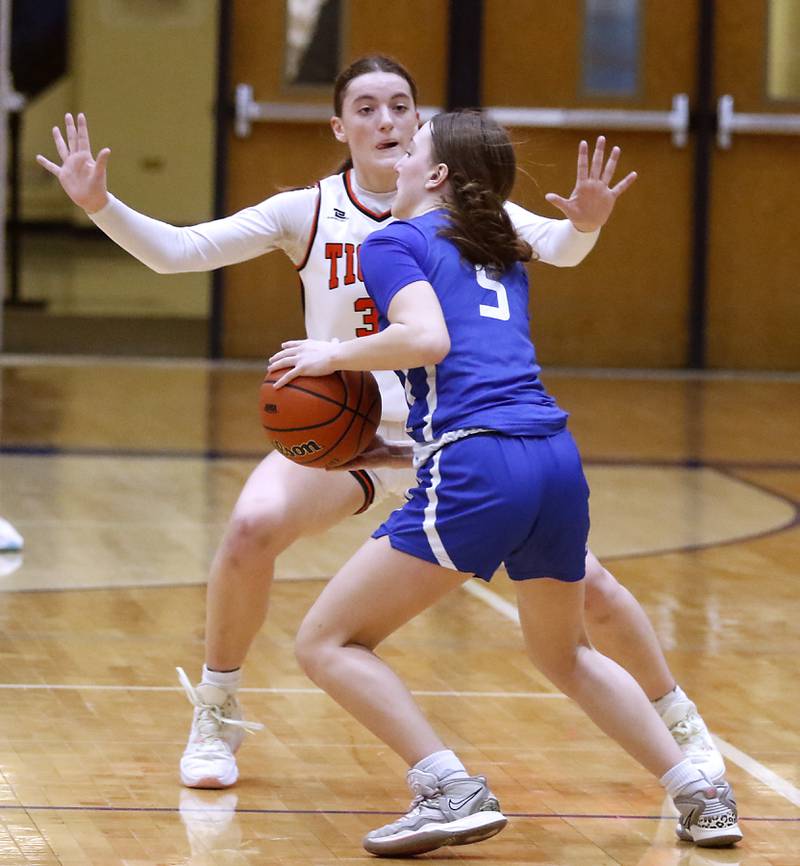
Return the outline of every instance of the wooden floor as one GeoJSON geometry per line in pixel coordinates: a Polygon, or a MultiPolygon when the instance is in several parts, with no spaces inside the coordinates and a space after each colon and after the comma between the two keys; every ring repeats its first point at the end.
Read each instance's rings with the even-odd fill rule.
{"type": "MultiPolygon", "coordinates": [[[[292,634],[325,579],[389,509],[392,502],[282,556],[271,616],[245,668],[246,715],[268,726],[240,751],[241,782],[227,793],[182,790],[176,774],[191,711],[176,683],[176,664],[197,675],[203,650],[204,576],[234,497],[263,448],[257,414],[258,367],[17,358],[0,359],[0,515],[12,521],[27,539],[24,556],[0,555],[0,864],[83,865],[196,864],[309,866],[373,860],[359,846],[362,834],[408,804],[401,762],[308,683],[293,659],[292,634]]],[[[424,859],[472,864],[535,864],[539,866],[799,866],[800,858],[800,701],[798,697],[800,520],[800,377],[704,378],[552,374],[546,382],[571,415],[592,488],[592,546],[646,606],[681,685],[695,698],[718,739],[739,799],[745,842],[735,851],[702,851],[675,842],[670,808],[656,783],[539,676],[524,656],[507,580],[499,574],[488,590],[472,585],[405,628],[384,649],[471,771],[486,773],[512,822],[504,833],[480,845],[442,850],[424,859]]]]}

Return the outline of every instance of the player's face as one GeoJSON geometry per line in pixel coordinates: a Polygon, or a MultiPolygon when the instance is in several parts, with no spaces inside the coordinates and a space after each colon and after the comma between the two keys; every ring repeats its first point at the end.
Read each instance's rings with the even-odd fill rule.
{"type": "Polygon", "coordinates": [[[409,144],[406,152],[395,165],[397,176],[397,193],[392,208],[392,214],[399,218],[409,218],[422,208],[429,206],[432,192],[430,184],[436,172],[434,163],[433,146],[429,122],[420,128],[409,144]]]}
{"type": "Polygon", "coordinates": [[[344,94],[341,117],[333,118],[332,126],[337,139],[348,144],[356,169],[372,172],[383,169],[391,173],[394,165],[407,148],[408,144],[418,127],[418,117],[409,86],[405,79],[396,74],[379,71],[358,76],[350,82],[344,94]]]}

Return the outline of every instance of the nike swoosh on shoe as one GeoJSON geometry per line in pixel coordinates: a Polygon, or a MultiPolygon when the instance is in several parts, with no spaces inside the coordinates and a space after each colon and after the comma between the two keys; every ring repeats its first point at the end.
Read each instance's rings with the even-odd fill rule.
{"type": "Polygon", "coordinates": [[[483,788],[478,788],[463,799],[456,802],[449,798],[448,799],[448,807],[453,810],[456,811],[462,808],[479,794],[480,794],[483,788]]]}

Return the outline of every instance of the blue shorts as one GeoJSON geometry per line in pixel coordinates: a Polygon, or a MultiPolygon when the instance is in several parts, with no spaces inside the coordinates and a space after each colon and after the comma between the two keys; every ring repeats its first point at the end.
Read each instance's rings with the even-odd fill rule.
{"type": "Polygon", "coordinates": [[[513,580],[549,577],[564,581],[577,581],[583,577],[589,522],[588,500],[589,492],[572,434],[565,430],[550,437],[519,437],[494,434],[477,434],[446,445],[417,470],[417,486],[409,491],[407,503],[397,510],[372,534],[376,539],[387,534],[393,548],[434,563],[489,580],[502,562],[513,580]]]}

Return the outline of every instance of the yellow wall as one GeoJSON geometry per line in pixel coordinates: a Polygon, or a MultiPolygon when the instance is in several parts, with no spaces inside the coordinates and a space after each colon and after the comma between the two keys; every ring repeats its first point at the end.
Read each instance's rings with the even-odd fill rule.
{"type": "Polygon", "coordinates": [[[55,184],[46,183],[32,159],[36,151],[54,153],[50,131],[66,110],[85,111],[90,121],[94,146],[112,146],[111,187],[118,196],[141,210],[171,221],[192,222],[208,218],[212,210],[218,3],[214,0],[72,0],[69,74],[36,98],[25,110],[23,146],[25,157],[24,214],[27,219],[53,218],[54,213],[64,212],[63,196],[55,184]]]}
{"type": "MultiPolygon", "coordinates": [[[[22,144],[22,215],[25,220],[66,220],[88,226],[86,215],[67,200],[56,179],[42,170],[32,159],[38,151],[56,159],[50,129],[63,122],[64,111],[84,111],[89,119],[93,147],[110,146],[109,189],[137,210],[178,225],[199,222],[212,217],[218,26],[218,1],[212,0],[75,0],[71,4],[69,73],[32,101],[24,112],[22,144]]],[[[96,262],[80,260],[65,272],[62,281],[76,284],[53,300],[52,310],[64,313],[205,316],[207,312],[209,276],[201,274],[161,277],[131,260],[91,281],[86,276],[97,273],[96,262]]],[[[26,275],[30,296],[41,296],[36,274],[26,275]]]]}
{"type": "Polygon", "coordinates": [[[769,9],[769,38],[767,65],[767,94],[770,99],[800,101],[800,4],[795,0],[770,0],[769,9]]]}

